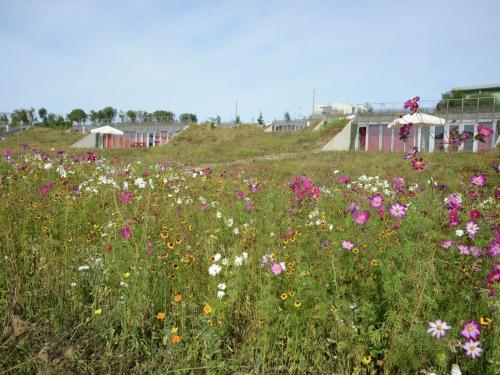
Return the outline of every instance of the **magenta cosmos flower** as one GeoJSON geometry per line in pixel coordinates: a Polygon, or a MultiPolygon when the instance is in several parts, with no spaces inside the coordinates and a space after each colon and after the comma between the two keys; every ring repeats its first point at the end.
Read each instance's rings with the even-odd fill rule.
{"type": "Polygon", "coordinates": [[[121,192],[119,196],[119,200],[121,203],[125,203],[133,201],[132,200],[132,194],[129,192],[121,192]]]}
{"type": "Polygon", "coordinates": [[[120,230],[120,235],[124,240],[128,240],[130,237],[132,233],[132,232],[129,226],[127,226],[120,230]]]}
{"type": "Polygon", "coordinates": [[[481,356],[484,351],[480,346],[480,341],[470,340],[463,344],[463,348],[465,351],[467,356],[468,356],[474,359],[481,356]]]}
{"type": "Polygon", "coordinates": [[[362,225],[366,224],[367,221],[371,215],[372,214],[368,211],[367,211],[359,212],[361,211],[356,211],[353,216],[353,221],[359,225],[362,225]]]}
{"type": "Polygon", "coordinates": [[[472,340],[477,340],[479,337],[481,332],[480,331],[480,324],[476,321],[475,320],[471,320],[463,325],[462,329],[460,333],[465,339],[472,340]]]}
{"type": "Polygon", "coordinates": [[[413,98],[406,101],[403,106],[406,109],[408,109],[410,114],[412,114],[416,113],[419,107],[418,100],[419,102],[420,98],[421,97],[417,96],[413,98]]]}
{"type": "Polygon", "coordinates": [[[436,320],[438,321],[428,323],[429,328],[428,328],[427,332],[431,334],[433,338],[440,339],[445,335],[447,330],[451,329],[452,327],[447,324],[447,323],[440,320],[436,320]]]}
{"type": "Polygon", "coordinates": [[[485,175],[481,174],[479,175],[474,175],[474,176],[470,178],[469,182],[474,186],[478,188],[483,188],[486,183],[486,179],[485,175]]]}
{"type": "Polygon", "coordinates": [[[407,207],[406,206],[399,203],[396,203],[392,205],[389,211],[391,215],[398,218],[402,218],[406,216],[407,207]]]}
{"type": "Polygon", "coordinates": [[[380,194],[378,194],[376,195],[370,199],[370,206],[374,208],[378,208],[382,206],[384,199],[382,195],[380,194]]]}

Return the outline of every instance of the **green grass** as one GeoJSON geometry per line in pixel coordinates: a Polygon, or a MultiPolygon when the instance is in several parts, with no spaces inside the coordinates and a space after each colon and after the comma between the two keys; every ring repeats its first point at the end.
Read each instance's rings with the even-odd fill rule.
{"type": "MultiPolygon", "coordinates": [[[[460,255],[455,246],[447,252],[439,246],[445,238],[485,248],[494,234],[489,225],[495,222],[495,203],[480,207],[479,202],[467,196],[469,176],[482,171],[487,177],[486,188],[479,190],[483,200],[494,195],[499,179],[489,164],[500,161],[497,151],[480,154],[424,154],[428,170],[416,173],[401,154],[346,152],[312,152],[327,141],[335,127],[317,133],[269,134],[247,126],[229,130],[192,127],[164,148],[144,150],[109,150],[99,154],[107,159],[98,163],[79,162],[51,151],[70,144],[48,133],[24,141],[45,148],[52,164],[51,168],[32,153],[15,149],[13,159],[0,161],[0,371],[16,373],[162,373],[255,374],[414,373],[432,368],[438,373],[448,373],[452,363],[458,363],[464,374],[493,374],[499,366],[498,298],[487,298],[483,285],[495,259],[460,255]],[[404,177],[408,186],[419,184],[412,195],[407,192],[386,198],[386,210],[392,202],[410,203],[407,218],[380,220],[366,198],[371,194],[358,187],[351,190],[337,182],[338,176],[349,175],[355,180],[364,174],[391,181],[394,176],[404,177]],[[484,214],[476,239],[457,238],[447,223],[447,212],[442,199],[452,192],[462,193],[464,208],[460,213],[463,225],[474,207],[484,214]],[[482,328],[481,343],[485,356],[472,361],[456,345],[462,323],[482,317],[494,318],[492,325],[482,328]],[[287,182],[296,175],[306,175],[324,189],[319,199],[296,204],[287,182]],[[262,256],[270,253],[287,264],[287,272],[275,277],[260,264],[262,256]],[[426,332],[427,322],[442,318],[453,327],[442,340],[435,340],[426,332]],[[353,201],[373,213],[366,226],[356,226],[346,208],[353,201]],[[210,177],[193,176],[184,170],[184,165],[211,166],[215,169],[210,177]],[[207,272],[217,252],[229,260],[215,278],[207,272]],[[430,176],[447,186],[444,191],[429,188],[427,182],[430,176]],[[341,240],[353,240],[358,250],[349,252],[340,248],[341,240]],[[254,209],[249,213],[245,202],[235,195],[239,189],[250,199],[254,209]],[[132,202],[120,204],[119,195],[125,189],[133,194],[132,202]],[[133,182],[141,176],[155,187],[138,188],[133,182]],[[64,179],[55,169],[62,157],[62,166],[70,171],[64,179]],[[248,190],[248,178],[259,183],[259,193],[248,190]],[[218,284],[227,283],[224,299],[217,298],[218,284]],[[233,263],[245,251],[249,257],[240,267],[233,263]],[[125,241],[119,233],[128,225],[132,236],[125,241]],[[262,144],[272,159],[258,158],[262,144]],[[294,232],[288,241],[281,236],[288,231],[294,232]],[[366,355],[372,356],[369,365],[361,361],[366,355]],[[40,188],[53,183],[44,196],[40,188]],[[75,195],[72,189],[81,185],[81,193],[75,195]],[[166,313],[164,320],[157,319],[158,312],[166,313]],[[174,335],[180,335],[179,343],[171,341],[174,335]],[[162,170],[157,164],[171,164],[162,170]]],[[[86,150],[69,150],[83,154],[86,150]]]]}
{"type": "Polygon", "coordinates": [[[71,133],[66,130],[55,130],[43,128],[35,128],[27,131],[21,132],[2,141],[0,141],[0,148],[7,148],[15,150],[19,150],[23,144],[29,144],[33,147],[49,150],[52,148],[67,148],[88,134],[71,133]]]}

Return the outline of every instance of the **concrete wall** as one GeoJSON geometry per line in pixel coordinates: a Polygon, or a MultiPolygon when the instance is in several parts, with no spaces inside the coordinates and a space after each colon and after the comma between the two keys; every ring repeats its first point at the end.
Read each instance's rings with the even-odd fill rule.
{"type": "Polygon", "coordinates": [[[350,149],[351,137],[351,127],[354,120],[350,120],[345,126],[338,134],[323,147],[322,151],[347,151],[350,149]]]}
{"type": "Polygon", "coordinates": [[[90,134],[73,144],[71,147],[78,148],[95,148],[96,144],[96,134],[90,133],[90,134]]]}

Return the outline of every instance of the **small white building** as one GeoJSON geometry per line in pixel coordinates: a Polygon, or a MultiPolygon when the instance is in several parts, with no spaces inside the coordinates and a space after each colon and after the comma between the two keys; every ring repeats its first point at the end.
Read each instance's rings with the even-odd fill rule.
{"type": "Polygon", "coordinates": [[[350,115],[356,113],[357,106],[353,104],[345,102],[336,101],[332,101],[315,105],[314,114],[318,116],[325,116],[330,117],[350,115]]]}

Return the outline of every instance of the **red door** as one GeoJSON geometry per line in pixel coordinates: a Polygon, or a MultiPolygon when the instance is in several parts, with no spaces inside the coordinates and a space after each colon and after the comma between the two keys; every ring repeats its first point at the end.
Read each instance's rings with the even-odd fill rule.
{"type": "Polygon", "coordinates": [[[359,138],[360,142],[359,146],[359,150],[365,151],[366,149],[366,127],[362,127],[360,128],[359,129],[359,138]]]}

